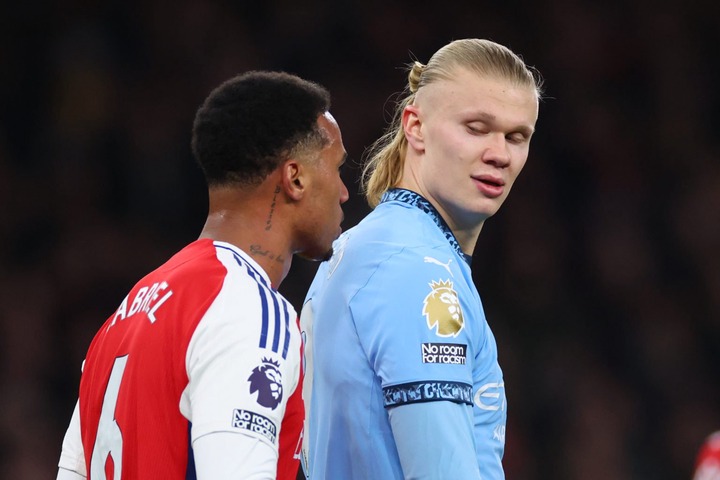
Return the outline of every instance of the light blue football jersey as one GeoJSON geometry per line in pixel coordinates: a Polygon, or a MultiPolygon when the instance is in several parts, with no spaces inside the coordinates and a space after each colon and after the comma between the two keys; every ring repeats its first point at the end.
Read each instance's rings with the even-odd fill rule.
{"type": "Polygon", "coordinates": [[[307,295],[301,319],[306,345],[307,372],[304,393],[308,417],[305,434],[305,469],[311,480],[335,479],[403,479],[403,472],[388,415],[389,409],[422,402],[439,406],[448,401],[466,406],[474,445],[460,444],[452,434],[437,439],[433,432],[415,431],[412,438],[453,452],[474,451],[482,480],[504,479],[501,461],[505,443],[506,405],[503,375],[497,360],[496,342],[486,320],[479,295],[472,279],[469,261],[441,216],[426,199],[409,190],[393,189],[385,193],[379,206],[357,225],[335,241],[333,258],[321,265],[307,295]]]}

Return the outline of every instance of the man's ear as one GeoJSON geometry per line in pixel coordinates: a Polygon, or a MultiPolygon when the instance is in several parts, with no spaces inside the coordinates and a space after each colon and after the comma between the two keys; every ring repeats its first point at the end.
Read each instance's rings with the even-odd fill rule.
{"type": "Polygon", "coordinates": [[[305,178],[303,165],[295,159],[288,159],[281,167],[281,178],[282,186],[289,198],[296,201],[301,200],[305,192],[305,178]]]}
{"type": "Polygon", "coordinates": [[[402,125],[404,133],[410,147],[417,151],[424,151],[424,140],[422,130],[422,121],[418,107],[414,105],[407,105],[403,111],[402,116],[402,125]]]}

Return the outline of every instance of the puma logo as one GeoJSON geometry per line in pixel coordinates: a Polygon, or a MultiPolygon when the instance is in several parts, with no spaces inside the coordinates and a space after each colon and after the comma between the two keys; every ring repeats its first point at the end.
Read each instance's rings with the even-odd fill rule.
{"type": "Polygon", "coordinates": [[[444,267],[448,272],[451,276],[453,276],[452,271],[451,271],[449,266],[453,259],[449,259],[448,263],[443,263],[436,259],[432,257],[427,256],[423,258],[425,263],[430,263],[438,265],[444,267]]]}

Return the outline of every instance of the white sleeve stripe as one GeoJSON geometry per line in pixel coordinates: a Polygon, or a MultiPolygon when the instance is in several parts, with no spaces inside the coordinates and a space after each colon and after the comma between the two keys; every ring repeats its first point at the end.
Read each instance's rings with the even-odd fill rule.
{"type": "Polygon", "coordinates": [[[290,317],[287,303],[283,300],[283,309],[285,320],[285,337],[284,341],[282,357],[286,360],[288,351],[290,339],[290,317]]]}
{"type": "Polygon", "coordinates": [[[272,351],[277,353],[279,348],[280,337],[282,332],[280,331],[281,327],[281,322],[279,306],[278,300],[276,296],[272,295],[273,304],[274,310],[274,330],[275,334],[273,338],[272,351]]]}

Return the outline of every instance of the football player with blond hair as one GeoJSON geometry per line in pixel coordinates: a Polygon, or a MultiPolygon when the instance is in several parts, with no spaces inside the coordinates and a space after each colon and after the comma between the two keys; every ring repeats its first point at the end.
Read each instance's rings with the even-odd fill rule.
{"type": "Polygon", "coordinates": [[[498,362],[497,346],[472,279],[470,260],[484,222],[498,211],[526,162],[538,115],[542,84],[536,73],[508,48],[488,40],[466,39],[450,42],[435,53],[426,65],[416,61],[411,65],[404,99],[399,103],[391,127],[370,152],[362,185],[373,212],[334,242],[334,256],[320,266],[302,309],[301,324],[305,333],[308,370],[303,395],[309,415],[306,425],[304,456],[306,471],[311,479],[504,479],[502,460],[505,439],[506,405],[503,374],[498,362]]]}

